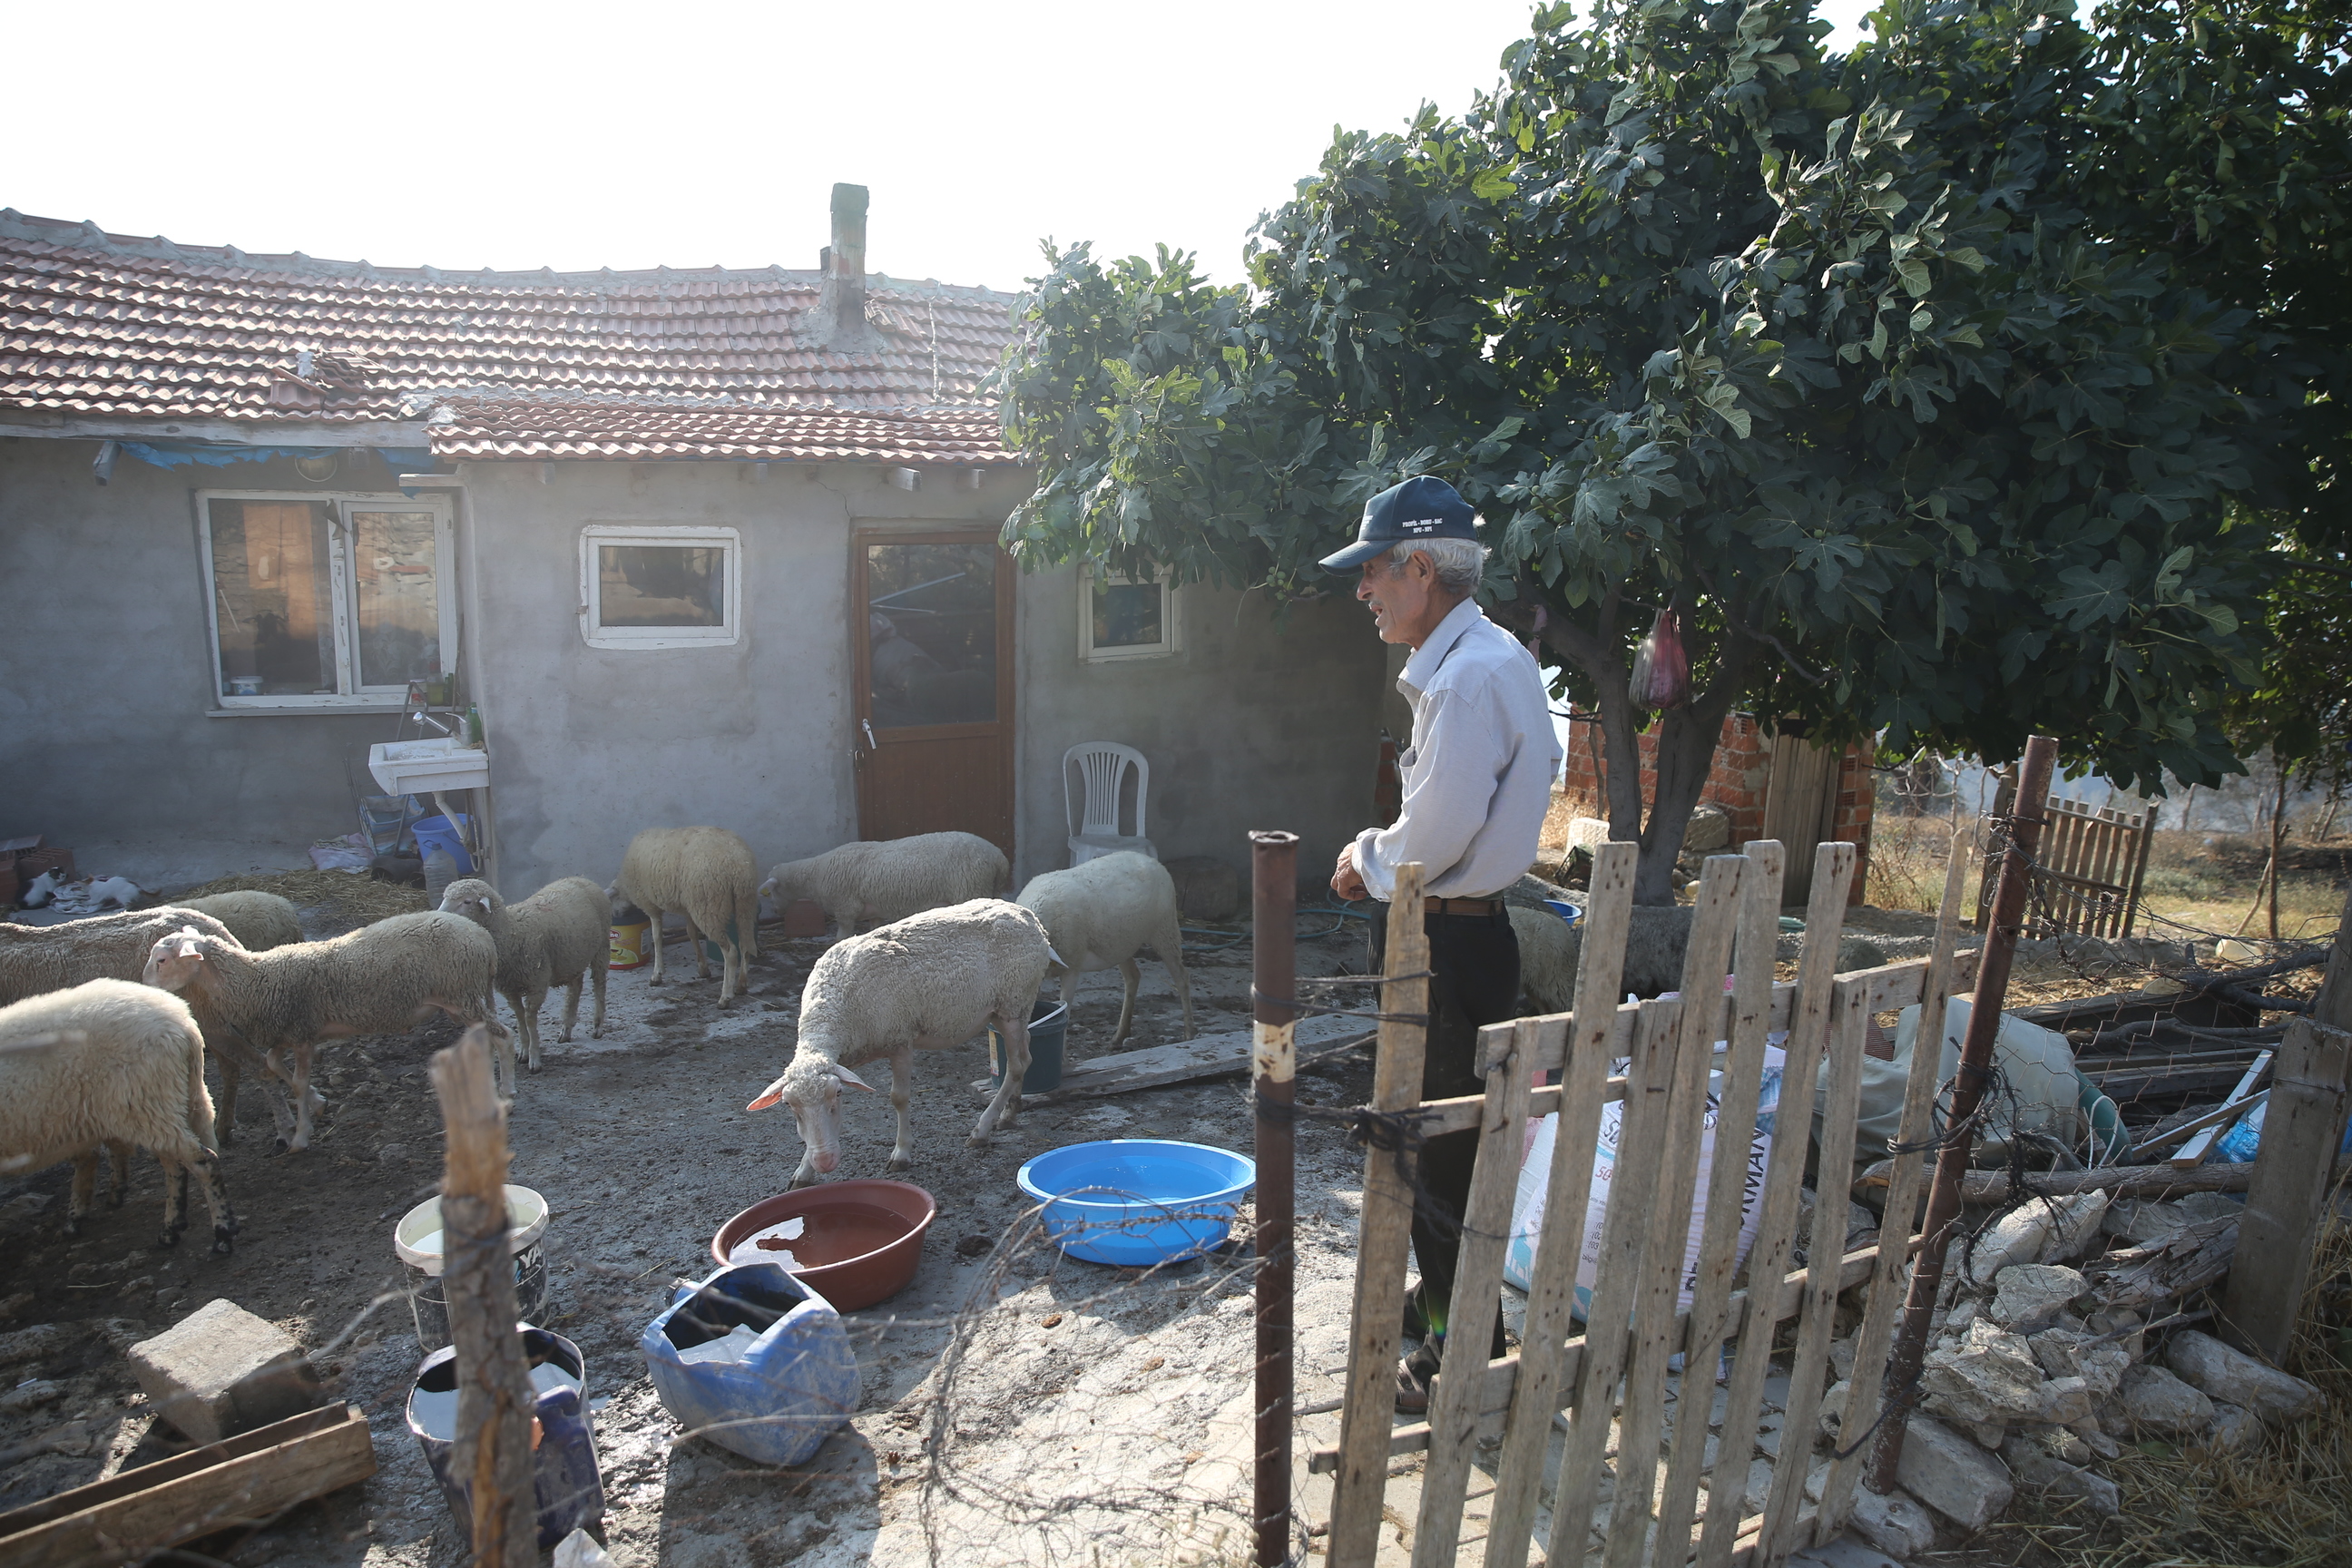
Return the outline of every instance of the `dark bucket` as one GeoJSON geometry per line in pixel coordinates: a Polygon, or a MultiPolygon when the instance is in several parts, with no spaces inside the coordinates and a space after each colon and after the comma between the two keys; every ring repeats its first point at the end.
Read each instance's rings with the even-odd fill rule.
{"type": "MultiPolygon", "coordinates": [[[[1028,1034],[1030,1062],[1021,1083],[1024,1095],[1048,1093],[1059,1088],[1063,1078],[1067,1014],[1059,1001],[1040,997],[1033,1006],[1028,1034]]],[[[993,1026],[988,1030],[991,1086],[1001,1086],[1004,1069],[1003,1040],[993,1026]]]]}
{"type": "MultiPolygon", "coordinates": [[[[584,1363],[577,1345],[563,1336],[526,1323],[519,1328],[538,1393],[534,1411],[541,1431],[533,1458],[539,1547],[551,1549],[574,1530],[602,1520],[604,1505],[588,1410],[584,1363]]],[[[425,1359],[414,1382],[407,1405],[407,1419],[457,1524],[460,1537],[471,1553],[471,1486],[456,1469],[456,1373],[454,1347],[444,1347],[425,1359]]]]}

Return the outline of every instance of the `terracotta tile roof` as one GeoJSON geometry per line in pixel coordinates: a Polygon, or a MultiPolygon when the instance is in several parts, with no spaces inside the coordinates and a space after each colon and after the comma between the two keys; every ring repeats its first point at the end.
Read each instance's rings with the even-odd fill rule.
{"type": "Polygon", "coordinates": [[[437,454],[456,458],[748,458],[1006,464],[993,408],[977,391],[1012,336],[1009,294],[869,276],[866,314],[886,345],[878,354],[835,354],[807,337],[822,279],[815,270],[704,268],[562,274],[391,268],[126,237],[0,209],[0,406],[89,416],[229,419],[255,425],[427,421],[437,454]]]}

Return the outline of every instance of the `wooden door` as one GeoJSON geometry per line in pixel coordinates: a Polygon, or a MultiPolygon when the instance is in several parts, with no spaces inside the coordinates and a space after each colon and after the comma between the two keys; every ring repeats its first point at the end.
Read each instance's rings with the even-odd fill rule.
{"type": "Polygon", "coordinates": [[[1013,563],[998,549],[994,531],[865,532],[854,536],[852,628],[856,668],[859,829],[863,839],[881,840],[935,831],[961,830],[991,840],[1011,857],[1013,851],[1013,563]]]}
{"type": "Polygon", "coordinates": [[[1781,730],[1774,739],[1761,837],[1782,844],[1789,869],[1782,895],[1786,904],[1808,900],[1815,847],[1831,837],[1834,820],[1835,788],[1842,750],[1816,746],[1791,729],[1781,730]]]}

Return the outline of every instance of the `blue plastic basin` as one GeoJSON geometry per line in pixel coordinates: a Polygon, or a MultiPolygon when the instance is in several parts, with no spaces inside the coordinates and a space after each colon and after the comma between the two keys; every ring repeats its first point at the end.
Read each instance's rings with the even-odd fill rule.
{"type": "Polygon", "coordinates": [[[1122,1139],[1073,1144],[1040,1154],[1020,1167],[1016,1179],[1022,1192],[1042,1205],[1046,1235],[1073,1258],[1118,1266],[1144,1267],[1193,1258],[1224,1242],[1242,1197],[1255,1185],[1255,1164],[1247,1157],[1210,1146],[1170,1140],[1122,1139]]]}
{"type": "Polygon", "coordinates": [[[1545,899],[1544,904],[1572,926],[1581,918],[1582,910],[1577,906],[1566,900],[1545,899]]]}

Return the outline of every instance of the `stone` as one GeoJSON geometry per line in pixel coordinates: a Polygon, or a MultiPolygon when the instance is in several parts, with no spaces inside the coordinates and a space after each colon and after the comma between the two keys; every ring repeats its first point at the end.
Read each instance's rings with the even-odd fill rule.
{"type": "Polygon", "coordinates": [[[1817,1421],[1819,1429],[1824,1436],[1835,1437],[1842,1426],[1852,1388],[1851,1381],[1840,1381],[1825,1392],[1820,1404],[1817,1421]]]}
{"type": "Polygon", "coordinates": [[[2215,1417],[2212,1426],[2201,1436],[2199,1446],[2212,1452],[2234,1452],[2253,1445],[2263,1437],[2264,1428],[2260,1417],[2251,1409],[2216,1400],[2214,1404],[2215,1417]]]}
{"type": "Polygon", "coordinates": [[[2121,1456],[2122,1446],[2109,1436],[2096,1418],[2070,1424],[2069,1430],[2099,1458],[2111,1461],[2121,1456]]]}
{"type": "Polygon", "coordinates": [[[1850,1336],[1833,1341],[1829,1348],[1828,1356],[1834,1382],[1843,1383],[1851,1381],[1856,1355],[1856,1346],[1853,1338],[1850,1336]]]}
{"type": "Polygon", "coordinates": [[[1981,1289],[1990,1287],[2001,1269],[2018,1264],[2058,1262],[2075,1255],[2098,1236],[2110,1196],[2102,1191],[2027,1203],[2005,1215],[1977,1239],[1968,1257],[1967,1281],[1981,1289]]]}
{"type": "Polygon", "coordinates": [[[67,1327],[52,1323],[36,1325],[0,1335],[0,1367],[12,1366],[46,1358],[63,1349],[71,1337],[67,1327]]]}
{"type": "Polygon", "coordinates": [[[1684,852],[1703,853],[1723,850],[1730,845],[1732,833],[1732,817],[1722,806],[1712,804],[1703,804],[1692,811],[1683,842],[1684,852]]]}
{"type": "Polygon", "coordinates": [[[1997,1452],[2008,1435],[2008,1429],[2004,1426],[1993,1423],[1964,1422],[1958,1424],[1962,1430],[1984,1449],[1997,1452]]]}
{"type": "Polygon", "coordinates": [[[1995,1278],[1996,1295],[1985,1312],[1996,1323],[2020,1334],[2032,1335],[2056,1323],[2065,1308],[2087,1289],[2087,1282],[2081,1271],[2062,1265],[2025,1264],[2005,1268],[1995,1278]]]}
{"type": "Polygon", "coordinates": [[[2203,1432],[2214,1420],[2212,1402],[2204,1394],[2163,1368],[2143,1363],[2132,1368],[2124,1375],[2119,1411],[2130,1435],[2147,1433],[2168,1436],[2190,1436],[2203,1432]]]}
{"type": "Polygon", "coordinates": [[[59,1382],[46,1380],[32,1380],[0,1394],[0,1414],[20,1415],[39,1407],[59,1402],[67,1393],[67,1386],[59,1382]]]}
{"type": "Polygon", "coordinates": [[[2210,1336],[2192,1329],[2174,1332],[2167,1347],[2166,1363],[2174,1373],[2210,1398],[2250,1409],[2269,1424],[2281,1425],[2296,1420],[2318,1408],[2323,1394],[2315,1385],[2269,1366],[2210,1336]]]}
{"type": "Polygon", "coordinates": [[[324,1400],[315,1371],[294,1341],[280,1329],[224,1299],[215,1299],[163,1333],[131,1345],[126,1353],[134,1377],[156,1405],[158,1415],[197,1443],[209,1443],[315,1407],[324,1400]]]}
{"type": "Polygon", "coordinates": [[[2014,1434],[2003,1446],[2001,1454],[2018,1487],[2038,1490],[2047,1496],[2080,1498],[2088,1503],[2092,1512],[2101,1517],[2115,1517],[2120,1510],[2120,1494],[2116,1483],[2094,1471],[2064,1462],[2034,1437],[2014,1434]]]}
{"type": "Polygon", "coordinates": [[[1966,1423],[2002,1426],[2042,1419],[2044,1375],[2025,1339],[1980,1318],[1971,1323],[1957,1348],[1934,1350],[1927,1355],[1920,1383],[1927,1407],[1937,1415],[1966,1423]]]}
{"type": "Polygon", "coordinates": [[[1981,1310],[1981,1303],[1973,1297],[1957,1303],[1946,1316],[1942,1326],[1945,1331],[1956,1336],[1963,1334],[1981,1310]]]}
{"type": "Polygon", "coordinates": [[[2043,1384],[2041,1420],[2063,1426],[2077,1420],[2092,1418],[2099,1399],[2084,1378],[2071,1375],[2052,1379],[2043,1384]]]}
{"type": "Polygon", "coordinates": [[[2052,1378],[2079,1378],[2086,1383],[2095,1400],[2105,1401],[2119,1392],[2123,1374],[2131,1363],[2120,1342],[2097,1342],[2093,1337],[2068,1328],[2053,1328],[2031,1336],[2028,1342],[2039,1364],[2052,1378]]]}
{"type": "Polygon", "coordinates": [[[2129,1309],[2117,1309],[2113,1310],[2091,1312],[2085,1320],[2084,1326],[2094,1336],[2121,1336],[2110,1342],[2121,1350],[2127,1363],[2141,1360],[2145,1354],[2144,1334],[2135,1331],[2146,1322],[2140,1314],[2129,1309]]]}
{"type": "Polygon", "coordinates": [[[1915,1413],[1907,1423],[1897,1477],[1901,1489],[1969,1532],[1979,1531],[2005,1511],[2014,1494],[2013,1482],[2000,1459],[1932,1416],[1915,1413]]]}
{"type": "Polygon", "coordinates": [[[1230,864],[1214,857],[1179,857],[1163,862],[1176,887],[1180,913],[1184,919],[1218,921],[1233,919],[1241,909],[1241,885],[1238,874],[1230,864]]]}
{"type": "Polygon", "coordinates": [[[1856,1484],[1847,1526],[1875,1549],[1903,1562],[1932,1550],[1936,1543],[1937,1526],[1930,1511],[1898,1488],[1894,1493],[1883,1496],[1871,1490],[1867,1484],[1856,1484]]]}

